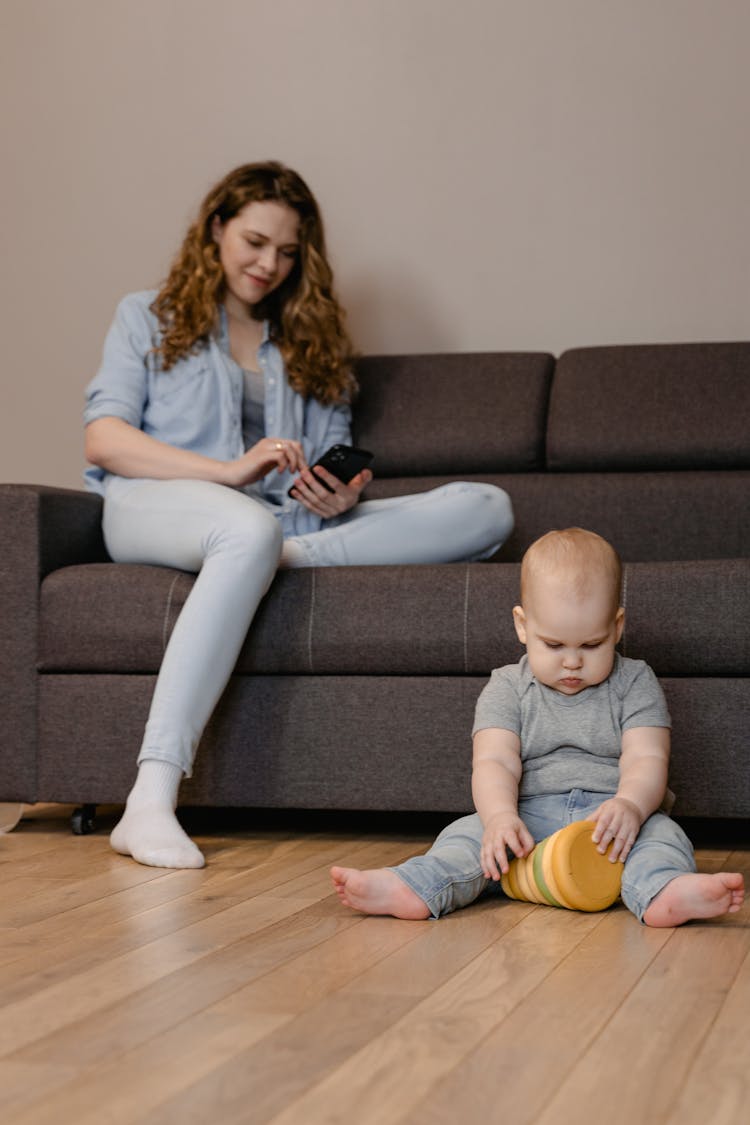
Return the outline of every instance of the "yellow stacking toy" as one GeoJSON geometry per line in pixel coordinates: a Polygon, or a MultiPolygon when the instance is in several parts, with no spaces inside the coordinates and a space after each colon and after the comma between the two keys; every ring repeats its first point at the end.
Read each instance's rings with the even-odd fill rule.
{"type": "Polygon", "coordinates": [[[502,875],[502,887],[508,898],[590,912],[605,910],[619,898],[623,865],[620,861],[612,863],[606,854],[601,854],[592,839],[595,824],[591,821],[577,821],[539,842],[528,856],[512,860],[507,874],[502,875]]]}

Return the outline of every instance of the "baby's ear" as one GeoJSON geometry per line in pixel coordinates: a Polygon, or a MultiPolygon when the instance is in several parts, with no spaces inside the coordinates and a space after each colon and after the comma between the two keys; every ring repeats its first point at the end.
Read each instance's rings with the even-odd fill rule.
{"type": "Polygon", "coordinates": [[[526,645],[527,641],[526,626],[526,621],[523,609],[519,604],[513,608],[513,617],[515,629],[519,640],[522,645],[526,645]]]}
{"type": "Polygon", "coordinates": [[[619,607],[615,619],[616,637],[615,644],[619,643],[623,632],[625,620],[625,611],[623,607],[619,607]]]}

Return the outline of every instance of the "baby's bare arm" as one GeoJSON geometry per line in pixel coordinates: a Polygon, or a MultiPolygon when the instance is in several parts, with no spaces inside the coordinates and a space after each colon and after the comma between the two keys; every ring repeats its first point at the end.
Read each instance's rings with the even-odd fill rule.
{"type": "Polygon", "coordinates": [[[602,854],[612,841],[610,859],[624,861],[632,847],[642,824],[660,805],[666,792],[670,745],[670,733],[667,727],[637,727],[623,732],[620,766],[620,780],[615,797],[603,803],[590,817],[596,822],[593,838],[602,854]]]}
{"type": "Polygon", "coordinates": [[[487,728],[477,732],[474,737],[472,788],[475,806],[484,827],[481,856],[484,875],[497,880],[509,867],[507,852],[508,847],[516,855],[527,855],[535,842],[518,814],[518,787],[521,776],[520,739],[513,732],[499,728],[487,728]]]}

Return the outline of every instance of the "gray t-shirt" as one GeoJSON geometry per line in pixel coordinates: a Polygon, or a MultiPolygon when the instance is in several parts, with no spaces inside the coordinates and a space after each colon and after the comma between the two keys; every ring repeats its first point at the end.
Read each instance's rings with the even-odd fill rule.
{"type": "Polygon", "coordinates": [[[243,443],[246,450],[264,437],[264,405],[265,401],[264,378],[263,373],[242,369],[243,375],[243,394],[242,417],[243,443]]]}
{"type": "Polygon", "coordinates": [[[616,655],[612,672],[606,680],[573,696],[567,696],[538,682],[531,672],[526,655],[519,663],[494,670],[477,703],[473,733],[483,728],[502,728],[520,735],[523,770],[519,791],[521,797],[564,793],[576,788],[603,793],[615,792],[619,782],[619,763],[622,733],[629,728],[644,726],[671,727],[671,721],[662,691],[654,673],[645,662],[616,655]]]}

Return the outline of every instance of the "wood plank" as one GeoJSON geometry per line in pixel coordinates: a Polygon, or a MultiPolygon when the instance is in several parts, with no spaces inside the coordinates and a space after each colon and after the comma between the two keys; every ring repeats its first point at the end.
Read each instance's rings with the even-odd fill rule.
{"type": "MultiPolygon", "coordinates": [[[[82,904],[65,910],[59,915],[51,914],[53,899],[47,900],[38,920],[27,924],[13,948],[14,955],[0,971],[0,996],[5,1004],[33,992],[40,983],[45,987],[105,961],[109,958],[248,900],[259,888],[285,899],[284,886],[316,872],[316,890],[307,895],[308,904],[331,892],[327,865],[340,853],[337,845],[306,841],[286,850],[286,857],[268,859],[265,850],[258,854],[246,848],[247,869],[206,868],[199,871],[165,871],[143,884],[139,883],[101,899],[91,899],[86,891],[82,904]],[[122,918],[138,916],[139,925],[122,928],[122,918]],[[159,910],[149,906],[151,902],[161,900],[159,910]],[[41,932],[43,941],[35,940],[41,932]]],[[[393,848],[383,849],[383,844],[365,844],[353,849],[352,854],[366,862],[379,863],[392,860],[393,848]]],[[[63,895],[63,905],[68,908],[69,896],[63,895]]],[[[138,867],[125,859],[125,867],[138,867]]]]}
{"type": "MultiPolygon", "coordinates": [[[[6,947],[16,954],[12,964],[0,969],[0,994],[5,1002],[34,988],[34,982],[25,978],[43,973],[47,985],[55,978],[50,967],[57,965],[62,974],[77,971],[73,959],[89,958],[88,967],[114,954],[155,939],[227,907],[241,903],[249,897],[245,871],[213,867],[200,870],[175,871],[143,868],[153,873],[150,878],[120,887],[113,885],[99,898],[84,895],[81,903],[71,907],[65,899],[57,905],[66,907],[57,913],[46,911],[16,930],[18,937],[6,947]],[[136,919],[139,925],[123,927],[123,921],[136,919]]],[[[251,870],[266,861],[265,848],[245,857],[251,870]]],[[[140,866],[122,858],[121,865],[139,870],[140,866]]]]}
{"type": "MultiPolygon", "coordinates": [[[[74,1068],[58,1066],[45,1063],[29,1063],[0,1060],[0,1112],[6,1125],[11,1121],[9,1114],[23,1107],[32,1097],[38,1100],[45,1100],[52,1095],[75,1075],[74,1068]]],[[[49,1115],[49,1103],[47,1103],[47,1112],[49,1115]]]]}
{"type": "MultiPolygon", "coordinates": [[[[596,916],[539,910],[531,909],[523,920],[426,996],[394,1024],[354,1053],[333,1072],[270,1119],[277,1125],[323,1121],[357,1121],[358,1125],[380,1125],[400,1121],[452,1067],[464,1058],[493,1028],[507,1016],[599,921],[596,916]]],[[[455,915],[434,924],[448,929],[451,921],[471,925],[472,919],[455,915]]],[[[392,974],[392,989],[400,993],[399,974],[392,974]]],[[[493,912],[496,918],[504,909],[495,902],[493,912]]],[[[241,1115],[228,1115],[227,1121],[241,1121],[241,1115]]],[[[362,982],[355,988],[367,999],[362,982]]]]}
{"type": "MultiPolygon", "coordinates": [[[[462,1062],[447,1073],[404,1120],[410,1123],[447,1123],[464,1114],[471,1120],[491,1120],[498,1103],[511,1121],[532,1122],[559,1087],[586,1048],[596,1038],[670,938],[672,931],[649,930],[638,925],[623,906],[593,917],[599,920],[576,944],[571,940],[564,956],[462,1062]]],[[[539,925],[547,925],[556,919],[564,931],[569,919],[579,916],[552,908],[539,907],[539,925]]]]}
{"type": "Polygon", "coordinates": [[[17,1093],[11,1125],[49,1125],[51,1120],[65,1122],[130,1125],[144,1121],[149,1111],[160,1104],[172,1088],[184,1086],[187,1075],[193,1080],[246,1050],[269,1033],[285,1016],[266,1013],[252,1013],[240,1025],[218,1022],[209,1014],[202,1019],[199,1032],[194,1026],[179,1025],[165,1042],[158,1038],[133,1056],[103,1064],[79,1079],[64,1080],[70,1068],[56,1067],[57,1082],[53,1085],[56,1071],[50,1071],[47,1078],[47,1088],[41,1091],[32,1085],[17,1093]]]}
{"type": "Polygon", "coordinates": [[[663,1122],[682,1090],[694,1058],[721,1009],[725,997],[749,948],[746,930],[717,925],[692,925],[672,932],[670,940],[563,1083],[538,1117],[538,1125],[559,1125],[559,1121],[581,1119],[581,1106],[592,1107],[583,1114],[583,1120],[594,1121],[594,1108],[607,1104],[608,1125],[663,1122]],[[617,1099],[611,1100],[611,1089],[617,1088],[617,1099]]]}
{"type": "MultiPolygon", "coordinates": [[[[468,918],[455,927],[456,940],[451,951],[437,925],[431,922],[408,922],[387,918],[359,918],[339,908],[339,914],[357,919],[351,942],[356,950],[358,943],[393,942],[396,951],[364,969],[365,960],[355,962],[351,985],[337,990],[321,989],[319,1001],[261,1043],[256,1049],[186,1088],[169,1100],[150,1121],[205,1121],[219,1103],[223,1120],[245,1119],[248,1105],[253,1105],[253,1122],[279,1111],[295,1092],[302,1092],[320,1075],[330,1071],[382,1027],[387,1027],[415,1004],[415,997],[406,990],[396,996],[393,991],[370,991],[370,981],[380,981],[379,967],[391,961],[395,971],[386,970],[385,979],[391,979],[398,970],[426,960],[436,963],[429,950],[437,947],[445,953],[439,971],[444,980],[494,940],[499,929],[482,910],[482,924],[467,925],[468,918]],[[412,955],[401,956],[410,948],[412,955]]],[[[296,1009],[299,1004],[283,985],[295,983],[293,973],[284,981],[259,980],[256,987],[244,988],[237,1001],[248,999],[253,1010],[264,1002],[296,1009]]],[[[235,998],[228,997],[225,1003],[229,1010],[234,1010],[235,998]]],[[[316,1001],[314,984],[308,994],[316,1001]]],[[[426,992],[434,986],[425,980],[426,992]]],[[[525,915],[529,908],[520,908],[525,915]]]]}
{"type": "MultiPolygon", "coordinates": [[[[80,1125],[102,1121],[102,1105],[107,1104],[107,1121],[128,1123],[138,1120],[184,1090],[187,1080],[191,1085],[221,1068],[245,1067],[249,1048],[298,1014],[311,1008],[331,991],[344,984],[371,964],[413,938],[415,932],[403,923],[388,919],[377,930],[362,924],[363,919],[350,918],[350,927],[333,935],[319,947],[307,948],[299,955],[222,1000],[188,1018],[132,1050],[57,1086],[55,1101],[56,1111],[62,1120],[74,1120],[80,1125]]],[[[19,1119],[27,1123],[44,1121],[45,1106],[31,1093],[27,1093],[28,1111],[19,1119]]]]}
{"type": "Polygon", "coordinates": [[[4,890],[3,901],[0,905],[0,923],[7,928],[21,928],[75,909],[79,906],[106,897],[122,889],[160,878],[159,869],[142,867],[131,862],[117,864],[116,859],[112,866],[98,874],[93,872],[82,879],[73,880],[69,878],[38,879],[26,876],[13,880],[4,890]]]}
{"type": "MultiPolygon", "coordinates": [[[[75,839],[69,833],[67,809],[40,809],[0,846],[5,923],[0,925],[0,997],[10,1001],[0,1016],[0,1109],[9,1125],[46,1125],[50,1120],[155,1125],[233,1123],[387,1121],[388,1125],[506,1119],[547,1123],[606,1116],[640,1122],[739,1125],[748,1098],[749,912],[675,931],[649,931],[620,908],[601,916],[576,915],[504,900],[486,900],[439,922],[365,918],[342,908],[327,879],[331,862],[377,867],[425,850],[420,834],[330,829],[321,820],[312,832],[264,822],[195,836],[212,858],[202,872],[174,872],[143,868],[111,852],[105,833],[75,839]],[[644,1078],[646,1094],[630,1091],[634,1066],[644,1078]]],[[[749,869],[750,850],[698,849],[700,870],[749,869]]]]}
{"type": "Polygon", "coordinates": [[[746,1125],[750,1112],[750,955],[748,952],[717,1017],[705,1038],[666,1121],[669,1125],[746,1125]]]}
{"type": "MultiPolygon", "coordinates": [[[[258,895],[121,956],[106,958],[102,963],[73,976],[67,971],[62,978],[5,1009],[13,1015],[13,1028],[0,1029],[0,1052],[29,1060],[71,1062],[71,1049],[75,1059],[90,1062],[108,1052],[133,1047],[139,1034],[146,1038],[232,991],[308,946],[314,947],[330,935],[362,921],[361,917],[338,907],[329,919],[313,910],[300,909],[300,903],[289,898],[258,895]],[[200,958],[200,980],[192,981],[200,958]]],[[[376,860],[393,847],[369,844],[361,849],[364,856],[376,860]]],[[[321,887],[320,893],[334,900],[328,880],[321,887]]]]}
{"type": "Polygon", "coordinates": [[[234,990],[309,945],[313,947],[332,934],[360,922],[359,916],[339,909],[331,919],[320,918],[291,899],[257,896],[121,957],[110,958],[98,967],[61,981],[6,1009],[14,1014],[14,1029],[0,1030],[0,1051],[31,1061],[44,1060],[68,1063],[75,1059],[89,1064],[111,1051],[121,1051],[167,1027],[234,990]],[[196,980],[196,961],[200,961],[199,976],[196,980]]]}
{"type": "MultiPolygon", "coordinates": [[[[267,900],[257,897],[221,913],[218,920],[213,917],[197,923],[82,972],[35,991],[32,995],[6,1005],[0,1029],[0,1057],[26,1048],[30,1050],[29,1061],[35,1061],[33,1046],[42,1043],[41,1059],[48,1050],[50,1060],[54,1062],[50,1037],[79,1023],[86,1024],[95,1013],[105,1009],[116,1012],[126,1000],[140,999],[143,1003],[155,993],[158,981],[180,979],[183,989],[186,982],[180,971],[231,945],[241,941],[251,934],[295,913],[295,903],[281,900],[267,900]]],[[[69,1057],[71,1052],[80,1053],[78,1041],[69,1039],[65,1030],[59,1050],[69,1057]]]]}
{"type": "MultiPolygon", "coordinates": [[[[238,1056],[232,1065],[221,1066],[192,1086],[184,1087],[180,1094],[163,1102],[159,1107],[142,1118],[144,1125],[205,1125],[206,1121],[219,1120],[224,1125],[235,1122],[258,1125],[267,1120],[293,1096],[296,1090],[303,1089],[320,1073],[328,1073],[385,1029],[393,1025],[409,1007],[409,997],[376,995],[368,1005],[352,993],[341,992],[328,998],[325,1005],[325,1023],[321,1025],[319,1008],[315,1008],[283,1025],[279,1031],[263,1040],[256,1049],[238,1056]]],[[[313,1118],[295,1117],[295,1125],[313,1125],[313,1118]]],[[[359,1121],[355,1115],[349,1122],[359,1121]]]]}

